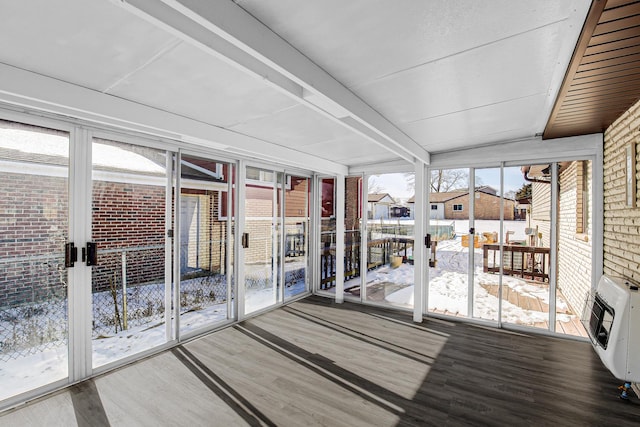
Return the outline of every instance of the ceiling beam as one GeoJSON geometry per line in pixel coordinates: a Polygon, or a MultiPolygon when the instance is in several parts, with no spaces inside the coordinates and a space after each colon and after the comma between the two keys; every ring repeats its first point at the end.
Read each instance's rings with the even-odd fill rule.
{"type": "Polygon", "coordinates": [[[205,2],[198,0],[162,0],[162,2],[142,0],[122,0],[121,4],[133,13],[146,18],[199,47],[207,49],[213,54],[235,64],[245,71],[264,80],[292,98],[410,162],[418,161],[428,164],[431,156],[425,149],[320,67],[243,9],[229,0],[220,0],[205,2]]]}

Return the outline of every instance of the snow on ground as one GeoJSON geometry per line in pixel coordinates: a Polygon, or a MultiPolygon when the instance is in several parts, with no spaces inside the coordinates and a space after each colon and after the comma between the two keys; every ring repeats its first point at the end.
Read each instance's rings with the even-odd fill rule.
{"type": "MultiPolygon", "coordinates": [[[[20,357],[0,363],[0,401],[10,397],[59,380],[64,380],[68,375],[68,357],[66,343],[61,343],[58,347],[44,350],[38,353],[20,357]]],[[[132,328],[92,340],[93,366],[97,367],[140,352],[151,349],[166,342],[165,322],[161,320],[132,328]]],[[[190,310],[180,314],[180,328],[182,335],[227,319],[227,303],[213,305],[197,310],[190,310]]],[[[247,290],[245,299],[247,314],[274,304],[276,299],[272,288],[257,290],[247,290]]],[[[303,292],[307,289],[303,279],[285,288],[285,300],[303,292]]]]}
{"type": "MultiPolygon", "coordinates": [[[[468,316],[468,275],[469,263],[468,258],[469,248],[462,247],[461,236],[468,233],[468,221],[456,220],[455,225],[456,239],[437,242],[436,268],[429,268],[429,284],[428,307],[430,311],[438,310],[461,315],[468,316]]],[[[368,288],[384,282],[405,285],[405,287],[386,296],[385,300],[393,305],[414,307],[413,265],[403,264],[394,270],[387,265],[374,270],[367,272],[366,281],[368,288]]],[[[482,272],[482,249],[474,249],[474,317],[493,320],[497,320],[499,300],[497,296],[491,295],[482,285],[499,285],[499,275],[482,272]]],[[[506,322],[531,325],[548,320],[548,312],[523,309],[503,299],[502,304],[502,320],[506,322]]],[[[538,299],[545,304],[549,304],[549,292],[547,287],[535,285],[515,277],[503,276],[503,286],[509,287],[521,295],[538,299]]],[[[527,222],[521,221],[505,221],[505,231],[515,231],[510,237],[514,240],[524,240],[526,236],[524,230],[527,222]]],[[[499,231],[500,221],[475,221],[477,233],[499,231]]],[[[568,308],[564,301],[558,300],[556,304],[558,312],[556,316],[558,321],[567,322],[571,320],[572,316],[560,313],[568,308]]],[[[345,281],[345,289],[360,286],[360,277],[345,281]]]]}

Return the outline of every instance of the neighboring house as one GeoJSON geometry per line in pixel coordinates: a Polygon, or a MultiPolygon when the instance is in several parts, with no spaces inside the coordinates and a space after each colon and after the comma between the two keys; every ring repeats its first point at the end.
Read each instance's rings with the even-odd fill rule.
{"type": "Polygon", "coordinates": [[[388,193],[372,193],[368,195],[368,200],[367,207],[368,219],[387,219],[391,218],[391,207],[397,203],[388,193]]]}
{"type": "MultiPolygon", "coordinates": [[[[468,191],[453,191],[449,192],[434,192],[429,194],[429,207],[430,219],[469,219],[469,195],[468,191]]],[[[475,219],[482,220],[500,220],[500,215],[501,197],[496,195],[496,191],[489,186],[480,187],[475,191],[474,214],[475,219]]],[[[512,220],[516,219],[516,201],[504,198],[504,220],[512,220]]],[[[408,202],[412,209],[415,202],[414,196],[408,202]]]]}

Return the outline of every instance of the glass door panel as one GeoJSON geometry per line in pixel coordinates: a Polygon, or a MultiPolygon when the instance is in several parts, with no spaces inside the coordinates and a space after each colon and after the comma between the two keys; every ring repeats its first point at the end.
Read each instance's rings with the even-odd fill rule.
{"type": "Polygon", "coordinates": [[[561,162],[558,175],[559,185],[557,222],[558,226],[558,242],[557,246],[558,270],[555,308],[556,312],[555,332],[577,336],[588,337],[579,319],[586,294],[591,291],[593,250],[592,245],[593,237],[592,222],[592,161],[588,160],[583,161],[561,162]]]}
{"type": "Polygon", "coordinates": [[[228,202],[229,181],[233,168],[229,164],[195,157],[181,156],[180,237],[180,323],[181,334],[231,318],[228,311],[229,303],[232,271],[228,248],[229,219],[228,202]]]}
{"type": "Polygon", "coordinates": [[[391,173],[368,177],[367,218],[367,247],[366,300],[373,302],[405,307],[413,307],[414,285],[413,251],[414,245],[414,207],[412,186],[414,182],[414,173],[391,173]]]}
{"type": "Polygon", "coordinates": [[[469,239],[469,169],[438,169],[430,171],[430,193],[428,207],[430,218],[429,232],[432,237],[432,246],[430,254],[430,261],[428,300],[428,311],[436,313],[464,317],[468,316],[469,258],[470,243],[473,249],[473,239],[469,239]]]}
{"type": "Polygon", "coordinates": [[[320,260],[319,264],[320,270],[319,278],[320,276],[319,291],[326,291],[335,294],[335,281],[336,263],[335,252],[336,230],[336,193],[335,195],[336,185],[335,178],[319,178],[320,190],[320,247],[318,252],[320,255],[320,260]]]}
{"type": "Polygon", "coordinates": [[[500,195],[501,181],[500,168],[486,168],[484,169],[475,169],[475,189],[473,197],[474,203],[474,221],[473,226],[475,231],[473,248],[474,256],[473,278],[474,282],[473,293],[473,317],[488,320],[499,321],[499,272],[489,271],[484,265],[489,252],[493,253],[500,250],[499,242],[501,213],[502,207],[505,223],[519,225],[514,222],[514,198],[500,195]]]}
{"type": "Polygon", "coordinates": [[[284,269],[285,299],[309,291],[309,279],[308,234],[310,223],[309,208],[310,178],[287,175],[284,195],[285,213],[284,269]]]}
{"type": "Polygon", "coordinates": [[[361,288],[361,284],[362,278],[360,273],[361,259],[361,246],[362,212],[362,176],[346,176],[345,181],[345,233],[344,240],[345,244],[344,269],[344,296],[362,299],[361,288]]]}
{"type": "Polygon", "coordinates": [[[489,251],[487,255],[487,268],[496,274],[502,268],[503,275],[501,291],[502,321],[515,324],[545,329],[549,329],[550,294],[549,290],[550,278],[550,265],[552,217],[551,212],[552,200],[551,164],[540,164],[504,168],[504,184],[505,192],[514,199],[514,221],[508,221],[506,217],[502,229],[504,240],[503,252],[489,251]]]}
{"type": "Polygon", "coordinates": [[[169,281],[165,277],[166,197],[167,180],[166,152],[112,141],[94,139],[92,146],[93,186],[92,209],[92,237],[97,246],[97,264],[92,269],[93,328],[92,332],[93,366],[97,367],[154,347],[166,342],[165,306],[167,293],[171,290],[169,281]]]}
{"type": "Polygon", "coordinates": [[[68,319],[67,298],[68,282],[64,253],[68,238],[69,214],[68,180],[69,170],[69,135],[63,132],[8,122],[0,120],[0,401],[68,377],[68,319]]]}
{"type": "Polygon", "coordinates": [[[248,314],[273,305],[281,301],[280,282],[280,259],[279,254],[281,222],[281,193],[283,173],[251,167],[246,167],[245,200],[245,233],[247,233],[247,246],[244,251],[245,281],[245,313],[248,314]]]}

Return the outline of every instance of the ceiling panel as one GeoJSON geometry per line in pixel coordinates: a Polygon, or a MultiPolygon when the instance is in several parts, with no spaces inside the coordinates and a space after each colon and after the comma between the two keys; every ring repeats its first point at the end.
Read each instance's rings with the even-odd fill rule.
{"type": "MultiPolygon", "coordinates": [[[[235,12],[248,11],[302,55],[289,55],[291,68],[306,57],[318,64],[321,78],[336,78],[340,95],[348,94],[382,117],[376,123],[388,124],[403,138],[407,135],[427,150],[440,151],[533,136],[545,123],[591,0],[493,0],[485,3],[472,0],[350,0],[269,0],[219,0],[235,12]]],[[[190,22],[174,8],[179,2],[156,3],[156,10],[170,15],[165,23],[182,22],[168,31],[141,18],[145,13],[131,2],[107,0],[3,0],[0,18],[0,62],[117,97],[228,130],[225,136],[241,134],[294,150],[292,159],[301,152],[348,165],[397,160],[402,152],[391,142],[384,148],[307,105],[303,94],[321,90],[312,83],[276,66],[256,76],[196,46],[201,40],[189,40],[190,22]],[[274,74],[286,85],[277,90],[274,74]]],[[[571,131],[587,118],[596,123],[595,109],[609,118],[618,113],[617,100],[627,102],[640,86],[640,34],[634,32],[638,5],[608,7],[602,26],[594,30],[598,41],[586,45],[588,60],[576,66],[580,81],[563,95],[566,109],[555,114],[556,123],[571,131]],[[621,37],[611,38],[614,29],[621,37]]],[[[263,46],[240,46],[232,45],[252,61],[272,66],[260,53],[263,46]]],[[[355,110],[344,121],[376,128],[355,110]]],[[[216,29],[205,25],[197,33],[214,36],[216,29]]],[[[317,96],[335,104],[335,91],[317,96]]],[[[349,106],[337,105],[338,117],[349,106]]]]}
{"type": "Polygon", "coordinates": [[[295,106],[300,104],[266,84],[263,80],[247,74],[203,51],[185,43],[181,43],[129,76],[111,89],[109,93],[161,109],[170,111],[208,123],[224,127],[268,117],[275,112],[295,106]]]}
{"type": "Polygon", "coordinates": [[[562,1],[503,1],[477,2],[465,0],[411,1],[358,0],[343,2],[337,0],[301,2],[293,0],[236,0],[237,3],[337,79],[427,150],[438,150],[449,140],[461,141],[463,147],[535,136],[543,130],[590,4],[589,0],[562,1]],[[492,115],[511,101],[527,107],[506,111],[506,116],[492,115]]]}
{"type": "MultiPolygon", "coordinates": [[[[316,112],[305,106],[300,105],[282,110],[268,116],[230,126],[232,130],[281,145],[285,145],[306,152],[307,146],[333,140],[348,140],[352,142],[364,141],[364,138],[356,135],[343,126],[323,116],[319,116],[316,112]]],[[[322,158],[333,159],[334,153],[327,149],[322,158]]],[[[348,143],[344,150],[351,150],[357,155],[357,147],[350,148],[348,143]]]]}
{"type": "Polygon", "coordinates": [[[456,113],[444,115],[415,122],[406,126],[408,134],[415,139],[419,136],[426,139],[426,146],[433,152],[438,152],[494,142],[505,141],[532,136],[535,130],[535,126],[530,119],[544,106],[546,99],[546,93],[509,101],[481,108],[467,110],[456,113]],[[500,116],[501,120],[496,122],[495,118],[500,116]]]}
{"type": "Polygon", "coordinates": [[[305,151],[316,156],[346,164],[353,165],[358,165],[389,161],[390,157],[389,153],[386,149],[377,146],[373,146],[368,142],[351,135],[349,135],[331,140],[327,140],[303,147],[305,151]]]}
{"type": "Polygon", "coordinates": [[[355,87],[385,76],[541,27],[564,19],[573,10],[575,1],[542,0],[533,1],[494,0],[489,2],[461,0],[432,0],[426,1],[404,0],[351,0],[347,2],[340,0],[307,1],[291,0],[236,0],[237,3],[348,87],[355,87]]]}
{"type": "Polygon", "coordinates": [[[129,73],[177,43],[176,38],[133,15],[111,2],[102,0],[31,0],[27,1],[2,1],[0,12],[0,62],[100,91],[104,91],[129,73]]]}
{"type": "MultiPolygon", "coordinates": [[[[400,126],[427,118],[456,113],[469,109],[481,108],[502,102],[538,94],[545,94],[549,88],[549,80],[555,68],[557,59],[548,53],[550,47],[558,43],[558,39],[561,35],[560,24],[553,24],[518,36],[505,39],[400,73],[358,88],[358,93],[375,108],[400,126]]],[[[415,140],[423,144],[428,143],[420,139],[415,140]]]]}

